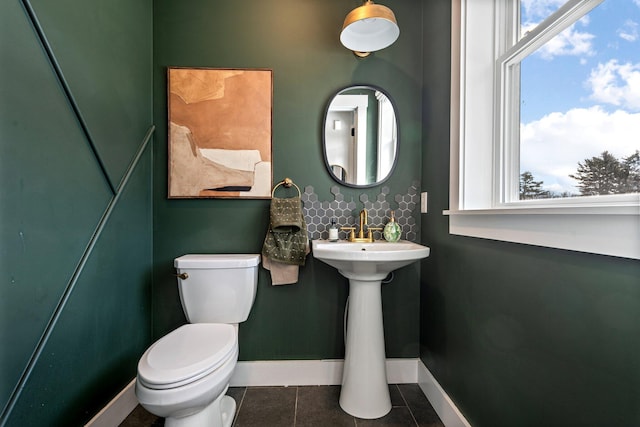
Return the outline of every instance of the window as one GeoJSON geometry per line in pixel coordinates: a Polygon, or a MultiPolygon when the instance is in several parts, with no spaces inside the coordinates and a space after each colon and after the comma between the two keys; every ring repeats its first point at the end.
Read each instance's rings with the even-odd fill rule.
{"type": "Polygon", "coordinates": [[[506,0],[490,1],[458,0],[453,2],[452,44],[451,205],[449,212],[451,233],[640,259],[640,199],[637,182],[640,162],[638,157],[640,126],[640,0],[573,0],[567,1],[506,0]],[[627,57],[619,56],[623,49],[605,45],[598,48],[610,57],[603,62],[602,56],[593,59],[594,35],[584,28],[593,24],[601,35],[611,31],[624,46],[627,57]],[[590,84],[595,95],[591,99],[572,87],[590,84]],[[611,168],[604,171],[599,181],[592,179],[603,166],[597,160],[606,161],[611,168]],[[623,16],[624,20],[614,21],[613,16],[623,16]],[[628,8],[621,14],[616,14],[618,8],[628,8]],[[614,181],[609,189],[602,183],[614,181]],[[593,138],[602,133],[606,138],[593,138]]]}

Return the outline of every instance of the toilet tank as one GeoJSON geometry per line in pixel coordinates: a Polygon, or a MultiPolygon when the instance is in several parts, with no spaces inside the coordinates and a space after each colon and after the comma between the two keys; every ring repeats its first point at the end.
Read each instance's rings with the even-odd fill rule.
{"type": "Polygon", "coordinates": [[[222,323],[233,324],[242,322],[247,319],[256,295],[260,254],[188,254],[175,259],[174,263],[178,276],[178,285],[182,306],[189,323],[222,323]],[[181,277],[185,272],[186,276],[181,277]]]}

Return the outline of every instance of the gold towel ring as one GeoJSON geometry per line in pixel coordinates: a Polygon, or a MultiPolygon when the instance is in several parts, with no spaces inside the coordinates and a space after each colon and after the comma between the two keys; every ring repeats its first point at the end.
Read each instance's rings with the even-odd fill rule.
{"type": "Polygon", "coordinates": [[[284,184],[285,188],[290,188],[292,185],[297,189],[299,197],[301,197],[301,193],[300,188],[288,177],[281,181],[273,188],[272,193],[272,197],[273,199],[276,189],[280,186],[284,184]]]}

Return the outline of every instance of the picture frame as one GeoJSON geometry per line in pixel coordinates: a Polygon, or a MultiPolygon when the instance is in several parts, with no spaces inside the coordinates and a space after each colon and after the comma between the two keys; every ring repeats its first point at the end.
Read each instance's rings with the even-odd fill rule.
{"type": "Polygon", "coordinates": [[[272,158],[273,71],[267,69],[199,68],[168,67],[168,198],[222,198],[255,199],[271,198],[272,158]]]}

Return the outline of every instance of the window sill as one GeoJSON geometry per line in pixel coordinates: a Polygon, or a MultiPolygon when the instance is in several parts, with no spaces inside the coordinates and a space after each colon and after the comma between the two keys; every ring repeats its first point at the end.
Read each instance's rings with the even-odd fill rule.
{"type": "Polygon", "coordinates": [[[450,234],[526,244],[634,259],[640,259],[640,206],[630,206],[551,207],[543,208],[512,208],[465,210],[450,210],[442,212],[449,218],[450,234]]]}
{"type": "Polygon", "coordinates": [[[443,215],[540,215],[633,215],[640,216],[640,205],[634,205],[602,206],[595,205],[584,206],[577,206],[544,206],[540,207],[526,206],[512,206],[489,209],[448,210],[443,211],[443,215]]]}

